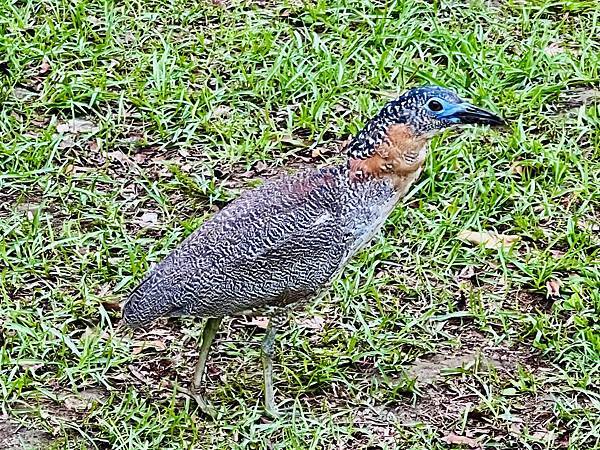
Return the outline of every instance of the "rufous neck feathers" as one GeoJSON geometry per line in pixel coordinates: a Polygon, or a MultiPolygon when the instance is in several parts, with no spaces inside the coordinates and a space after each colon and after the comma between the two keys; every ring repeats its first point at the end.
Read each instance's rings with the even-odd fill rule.
{"type": "Polygon", "coordinates": [[[389,177],[396,183],[406,178],[410,175],[420,170],[425,161],[428,140],[427,136],[415,136],[410,127],[405,124],[395,124],[388,127],[383,140],[371,150],[370,156],[364,159],[354,158],[349,159],[350,177],[355,180],[389,177]]]}

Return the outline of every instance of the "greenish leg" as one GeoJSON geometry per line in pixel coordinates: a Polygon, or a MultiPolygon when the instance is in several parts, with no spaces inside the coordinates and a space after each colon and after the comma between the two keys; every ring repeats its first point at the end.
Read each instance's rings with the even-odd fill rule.
{"type": "Polygon", "coordinates": [[[273,323],[273,319],[271,318],[267,327],[265,336],[262,343],[262,360],[264,372],[265,405],[266,411],[273,416],[277,416],[278,413],[274,398],[273,379],[273,362],[274,344],[276,332],[276,328],[273,323]]]}
{"type": "Polygon", "coordinates": [[[222,317],[216,318],[209,318],[204,327],[202,335],[202,341],[200,349],[198,361],[196,365],[190,391],[201,410],[208,414],[213,415],[213,410],[208,405],[204,397],[200,394],[206,363],[211,345],[222,321],[222,317]]]}

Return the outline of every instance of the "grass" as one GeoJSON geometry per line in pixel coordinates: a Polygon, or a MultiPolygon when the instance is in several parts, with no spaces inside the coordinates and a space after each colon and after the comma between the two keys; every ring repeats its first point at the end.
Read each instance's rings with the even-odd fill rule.
{"type": "Polygon", "coordinates": [[[461,447],[452,434],[473,439],[484,449],[600,449],[600,109],[600,11],[596,1],[400,1],[383,3],[361,0],[302,3],[105,0],[0,1],[0,328],[0,443],[9,448],[137,449],[222,448],[320,449],[331,448],[440,449],[461,447]],[[297,313],[277,343],[276,390],[286,414],[275,421],[262,415],[259,351],[262,330],[240,318],[228,320],[219,334],[209,366],[208,395],[220,412],[216,422],[203,417],[173,386],[189,381],[197,349],[201,320],[162,321],[147,334],[120,329],[117,305],[148,269],[225,202],[277,172],[341,160],[341,143],[393,96],[407,87],[431,82],[446,85],[511,120],[504,131],[470,129],[436,138],[422,178],[370,248],[358,255],[322,302],[297,313]],[[521,237],[511,249],[488,249],[456,239],[462,230],[493,231],[521,237]],[[560,294],[548,297],[547,285],[560,280],[560,294]]]}

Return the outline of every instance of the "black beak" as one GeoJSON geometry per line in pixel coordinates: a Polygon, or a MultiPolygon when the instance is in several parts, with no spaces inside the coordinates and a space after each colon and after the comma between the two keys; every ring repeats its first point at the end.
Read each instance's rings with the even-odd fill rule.
{"type": "Polygon", "coordinates": [[[457,108],[453,115],[457,119],[460,124],[479,124],[495,126],[501,126],[507,123],[499,116],[491,112],[468,103],[463,103],[457,108]]]}

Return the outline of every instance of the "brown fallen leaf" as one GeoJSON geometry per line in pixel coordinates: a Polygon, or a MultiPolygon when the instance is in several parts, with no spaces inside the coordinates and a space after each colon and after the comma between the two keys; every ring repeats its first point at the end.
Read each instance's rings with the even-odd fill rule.
{"type": "Polygon", "coordinates": [[[560,296],[560,288],[561,284],[560,280],[552,279],[553,280],[548,280],[546,283],[547,295],[549,297],[556,297],[560,296]]]}
{"type": "Polygon", "coordinates": [[[56,131],[59,133],[70,133],[74,134],[87,133],[95,133],[99,131],[99,127],[98,127],[92,122],[87,120],[79,119],[73,119],[66,122],[58,124],[56,127],[56,131]]]}
{"type": "Polygon", "coordinates": [[[51,67],[51,66],[48,60],[44,59],[40,65],[38,69],[38,75],[44,75],[48,73],[50,71],[51,67]]]}
{"type": "Polygon", "coordinates": [[[315,330],[318,331],[322,331],[324,327],[325,321],[324,317],[318,316],[312,316],[314,317],[307,318],[300,321],[299,324],[302,328],[315,330]]]}
{"type": "Polygon", "coordinates": [[[450,433],[442,439],[445,443],[452,445],[465,445],[471,448],[482,449],[481,444],[476,440],[472,438],[466,436],[462,436],[452,433],[450,433]]]}
{"type": "Polygon", "coordinates": [[[121,311],[121,304],[118,300],[114,300],[110,299],[112,300],[102,300],[101,303],[106,310],[115,311],[121,311]]]}
{"type": "Polygon", "coordinates": [[[559,43],[553,42],[555,43],[551,43],[546,47],[544,49],[544,53],[549,56],[555,56],[557,55],[565,52],[565,50],[559,43]]]}
{"type": "Polygon", "coordinates": [[[269,322],[269,317],[257,316],[253,317],[250,321],[242,322],[244,325],[248,325],[257,327],[263,329],[267,329],[269,322]]]}
{"type": "Polygon", "coordinates": [[[130,163],[130,158],[124,153],[118,150],[114,150],[116,151],[107,152],[106,155],[107,158],[112,161],[117,161],[124,165],[126,165],[130,163]]]}
{"type": "Polygon", "coordinates": [[[509,170],[510,172],[514,174],[521,175],[524,173],[525,173],[525,167],[522,165],[517,161],[512,164],[509,170]]]}
{"type": "Polygon", "coordinates": [[[543,442],[548,443],[552,442],[555,438],[554,432],[552,431],[537,431],[533,433],[532,432],[531,437],[536,440],[543,442]]]}
{"type": "Polygon", "coordinates": [[[480,232],[468,230],[464,230],[457,235],[458,239],[475,244],[483,244],[486,248],[490,249],[509,248],[521,238],[515,235],[510,235],[500,234],[490,231],[484,231],[480,232]]]}
{"type": "Polygon", "coordinates": [[[474,277],[475,273],[473,266],[466,266],[461,269],[461,270],[456,276],[455,278],[457,282],[458,282],[470,279],[474,277]]]}
{"type": "Polygon", "coordinates": [[[146,349],[153,349],[157,351],[163,351],[167,348],[164,342],[160,340],[152,340],[148,341],[137,341],[132,351],[132,356],[140,353],[146,349]]]}

